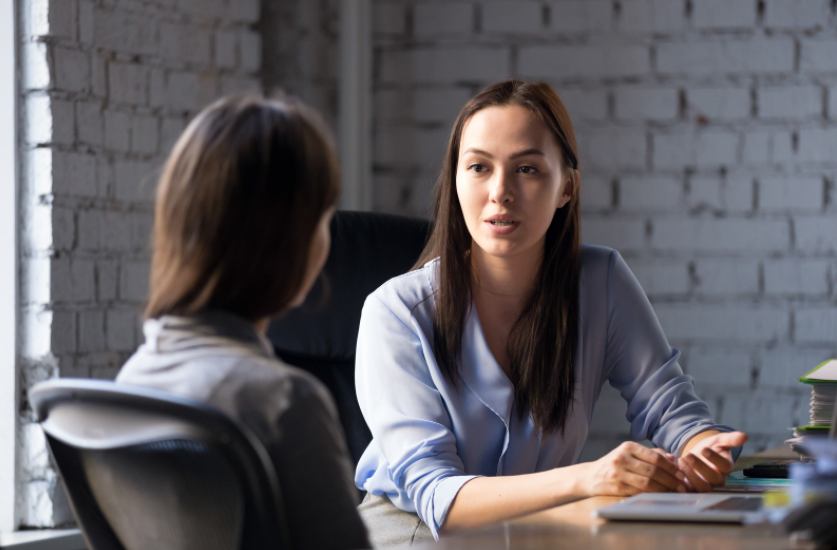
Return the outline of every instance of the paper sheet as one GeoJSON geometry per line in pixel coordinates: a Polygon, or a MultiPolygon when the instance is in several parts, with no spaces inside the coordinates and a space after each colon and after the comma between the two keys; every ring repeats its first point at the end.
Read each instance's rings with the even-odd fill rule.
{"type": "Polygon", "coordinates": [[[816,371],[807,376],[812,380],[837,381],[837,360],[831,360],[826,363],[816,371]]]}

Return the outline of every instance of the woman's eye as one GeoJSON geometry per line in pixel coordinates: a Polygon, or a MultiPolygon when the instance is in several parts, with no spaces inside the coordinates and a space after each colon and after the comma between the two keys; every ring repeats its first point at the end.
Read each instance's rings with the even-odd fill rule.
{"type": "Polygon", "coordinates": [[[535,168],[531,166],[522,166],[517,170],[520,172],[526,174],[533,174],[539,171],[535,168]]]}
{"type": "Polygon", "coordinates": [[[475,172],[483,172],[487,169],[484,165],[478,164],[472,164],[468,166],[468,169],[475,172]]]}

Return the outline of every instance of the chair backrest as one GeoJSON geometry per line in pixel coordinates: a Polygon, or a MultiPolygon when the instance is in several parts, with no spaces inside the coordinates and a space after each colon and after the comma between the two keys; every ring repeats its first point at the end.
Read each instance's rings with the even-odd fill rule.
{"type": "Polygon", "coordinates": [[[97,380],[56,379],[38,384],[28,394],[46,436],[47,443],[66,488],[70,503],[91,550],[139,550],[147,547],[185,550],[290,549],[281,491],[273,465],[263,445],[247,428],[209,405],[155,390],[97,380]]]}
{"type": "Polygon", "coordinates": [[[387,280],[408,271],[417,260],[426,242],[431,226],[429,221],[386,214],[341,211],[335,214],[331,227],[332,247],[320,280],[316,283],[303,305],[271,323],[267,334],[280,357],[290,364],[311,372],[328,387],[335,399],[353,460],[357,463],[372,438],[357,402],[354,379],[354,361],[361,310],[366,297],[387,280]]]}

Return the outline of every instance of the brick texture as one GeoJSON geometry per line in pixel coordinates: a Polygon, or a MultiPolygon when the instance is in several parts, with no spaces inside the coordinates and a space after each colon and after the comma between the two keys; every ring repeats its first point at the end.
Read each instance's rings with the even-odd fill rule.
{"type": "MultiPolygon", "coordinates": [[[[375,0],[375,6],[401,6],[403,21],[387,23],[392,32],[374,31],[375,208],[389,212],[428,216],[431,189],[453,119],[465,100],[484,86],[511,75],[550,82],[558,92],[572,117],[580,149],[583,241],[618,247],[645,289],[672,344],[683,351],[682,362],[718,419],[750,431],[752,448],[778,444],[787,436],[786,427],[803,416],[806,396],[793,380],[819,360],[837,354],[835,296],[837,233],[834,187],[837,170],[837,8],[827,0],[623,0],[619,2],[584,0],[460,0],[456,2],[375,0]]],[[[584,458],[594,458],[625,437],[624,406],[614,392],[603,391],[584,458]]]]}
{"type": "MultiPolygon", "coordinates": [[[[258,18],[259,2],[251,0],[196,2],[69,0],[22,0],[20,7],[25,24],[21,26],[24,122],[27,150],[22,151],[21,211],[21,321],[24,394],[30,384],[51,375],[112,378],[138,344],[137,335],[147,291],[153,197],[157,173],[174,140],[192,115],[223,92],[261,88],[261,38],[251,27],[258,18]]],[[[69,520],[52,503],[57,478],[46,460],[28,463],[18,488],[21,526],[37,528],[55,526],[69,520]]],[[[24,456],[46,456],[42,438],[23,438],[24,456]]],[[[32,413],[21,409],[22,432],[30,432],[32,413]]]]}

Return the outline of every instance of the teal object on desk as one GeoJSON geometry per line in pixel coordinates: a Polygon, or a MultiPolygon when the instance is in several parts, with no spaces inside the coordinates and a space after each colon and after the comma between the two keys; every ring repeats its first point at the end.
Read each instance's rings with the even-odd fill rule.
{"type": "Polygon", "coordinates": [[[768,490],[791,486],[793,483],[791,479],[775,478],[746,478],[740,470],[729,474],[725,485],[715,489],[715,491],[724,492],[763,492],[768,490]]]}

